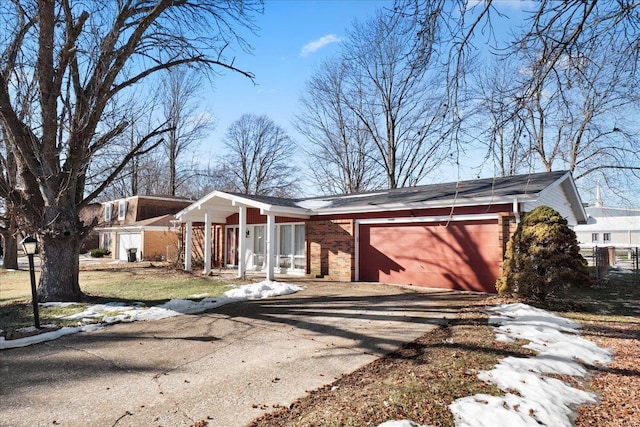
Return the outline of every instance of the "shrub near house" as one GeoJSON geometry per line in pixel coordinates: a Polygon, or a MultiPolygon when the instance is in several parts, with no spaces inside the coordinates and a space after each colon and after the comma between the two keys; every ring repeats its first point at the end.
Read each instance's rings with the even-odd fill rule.
{"type": "Polygon", "coordinates": [[[547,206],[538,206],[523,218],[508,244],[502,277],[497,281],[496,288],[500,294],[514,293],[523,298],[543,301],[550,296],[563,296],[571,286],[588,286],[591,282],[586,261],[580,254],[575,232],[569,227],[566,220],[555,210],[547,206]]]}

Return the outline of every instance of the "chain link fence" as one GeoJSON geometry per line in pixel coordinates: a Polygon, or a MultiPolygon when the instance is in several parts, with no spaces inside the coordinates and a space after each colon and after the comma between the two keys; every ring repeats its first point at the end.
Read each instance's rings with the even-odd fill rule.
{"type": "Polygon", "coordinates": [[[625,273],[629,274],[629,278],[640,283],[640,245],[621,245],[616,245],[599,246],[593,245],[580,245],[581,253],[592,269],[594,276],[599,279],[605,276],[610,270],[614,270],[618,273],[625,273]]]}

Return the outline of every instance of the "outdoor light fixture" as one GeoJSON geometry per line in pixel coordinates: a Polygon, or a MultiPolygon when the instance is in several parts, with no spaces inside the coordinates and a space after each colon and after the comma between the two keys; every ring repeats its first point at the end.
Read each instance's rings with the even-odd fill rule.
{"type": "Polygon", "coordinates": [[[37,250],[37,240],[31,236],[26,236],[21,242],[23,249],[29,260],[29,265],[31,285],[32,297],[32,301],[34,316],[34,321],[36,329],[40,329],[39,312],[38,307],[38,303],[35,280],[34,263],[33,259],[35,254],[37,250]]]}
{"type": "Polygon", "coordinates": [[[21,244],[25,253],[25,254],[34,256],[33,255],[36,253],[37,249],[37,240],[30,236],[28,236],[22,240],[21,244]]]}

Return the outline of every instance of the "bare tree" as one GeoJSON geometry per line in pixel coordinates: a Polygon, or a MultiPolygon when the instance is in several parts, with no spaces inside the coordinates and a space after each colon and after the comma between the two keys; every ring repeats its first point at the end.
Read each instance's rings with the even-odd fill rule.
{"type": "MultiPolygon", "coordinates": [[[[628,63],[628,52],[619,50],[618,35],[612,38],[607,34],[601,34],[597,45],[590,42],[577,46],[558,60],[548,73],[546,62],[540,60],[541,52],[535,51],[528,55],[527,77],[536,82],[531,87],[530,97],[522,99],[520,110],[526,111],[534,143],[535,153],[545,170],[564,168],[573,172],[576,182],[589,181],[593,184],[600,179],[625,179],[635,174],[636,180],[640,177],[640,127],[635,120],[628,120],[639,113],[640,89],[635,82],[635,65],[628,63]]],[[[520,53],[528,53],[523,49],[520,53]]]]}
{"type": "Polygon", "coordinates": [[[490,162],[495,175],[500,176],[508,176],[515,175],[523,171],[532,169],[532,148],[530,142],[531,133],[528,126],[525,112],[514,108],[520,98],[519,88],[514,83],[513,77],[518,71],[518,64],[514,64],[507,58],[496,59],[483,73],[476,73],[475,85],[477,89],[477,110],[474,115],[476,123],[472,127],[477,133],[476,137],[486,148],[486,156],[483,163],[490,162]]]}
{"type": "MultiPolygon", "coordinates": [[[[12,200],[0,190],[0,234],[2,238],[0,242],[3,255],[2,269],[18,269],[18,242],[22,235],[19,229],[22,219],[12,200]]],[[[37,95],[34,90],[35,84],[33,77],[22,73],[16,73],[12,87],[15,97],[16,113],[20,120],[31,123],[32,118],[29,106],[33,103],[37,95]]],[[[4,181],[11,188],[16,188],[20,186],[20,181],[14,148],[7,141],[6,132],[1,121],[0,124],[0,181],[4,181]]]]}
{"type": "Polygon", "coordinates": [[[347,66],[344,60],[339,59],[325,62],[307,82],[305,92],[301,98],[302,112],[295,118],[295,128],[311,142],[307,151],[309,169],[313,175],[317,186],[326,194],[335,194],[359,192],[382,187],[385,182],[375,160],[376,149],[369,133],[346,101],[347,75],[347,66]]]}
{"type": "MultiPolygon", "coordinates": [[[[450,106],[459,103],[459,90],[466,85],[468,76],[464,64],[473,53],[480,36],[503,54],[513,56],[527,73],[513,73],[508,100],[501,107],[506,116],[497,120],[512,127],[508,136],[513,142],[517,133],[528,136],[530,148],[527,163],[538,169],[566,168],[572,170],[576,179],[587,181],[598,175],[613,188],[623,180],[628,188],[637,187],[640,177],[640,164],[637,140],[638,125],[624,118],[637,109],[637,74],[640,51],[640,22],[638,18],[640,2],[607,0],[587,2],[580,0],[558,1],[546,0],[535,3],[519,32],[514,32],[510,43],[501,46],[493,34],[493,20],[500,15],[496,2],[489,0],[485,2],[413,0],[397,0],[395,6],[396,13],[413,21],[416,35],[413,46],[418,50],[433,39],[433,22],[444,23],[449,42],[441,47],[441,54],[448,55],[447,89],[450,106]]],[[[449,114],[454,114],[459,108],[449,108],[449,114]]],[[[433,52],[426,50],[427,58],[433,52]]],[[[523,147],[510,147],[519,151],[523,147]]]]}
{"type": "Polygon", "coordinates": [[[126,166],[135,155],[154,144],[169,127],[158,128],[141,138],[118,162],[100,185],[87,191],[86,174],[94,157],[123,134],[131,123],[123,108],[141,84],[160,71],[187,64],[213,71],[223,68],[252,76],[238,69],[225,56],[225,50],[231,43],[248,47],[237,31],[242,28],[252,29],[251,15],[261,6],[252,0],[238,1],[202,0],[197,3],[168,0],[152,2],[141,0],[102,3],[70,0],[13,0],[0,3],[0,21],[4,32],[0,42],[0,117],[8,150],[15,155],[20,184],[17,188],[0,178],[0,195],[11,202],[28,223],[28,231],[39,236],[42,264],[38,295],[42,301],[63,300],[79,300],[82,296],[78,280],[80,242],[94,224],[82,224],[78,212],[98,195],[126,166]],[[23,76],[33,76],[37,97],[29,106],[29,120],[21,120],[18,113],[14,85],[23,76]]]}
{"type": "Polygon", "coordinates": [[[229,126],[225,136],[225,145],[229,153],[225,158],[228,186],[235,191],[245,194],[283,196],[292,196],[297,189],[297,168],[291,165],[291,160],[296,150],[296,145],[283,128],[277,125],[265,115],[244,114],[229,126]]]}
{"type": "Polygon", "coordinates": [[[167,134],[163,145],[168,162],[169,182],[165,193],[173,196],[183,183],[192,176],[189,171],[181,161],[186,151],[194,148],[198,141],[204,137],[207,131],[211,129],[213,122],[211,116],[199,110],[198,99],[202,84],[202,79],[193,71],[181,67],[176,69],[170,69],[164,77],[162,86],[165,90],[162,99],[164,116],[171,128],[167,134]]]}
{"type": "MultiPolygon", "coordinates": [[[[18,247],[18,219],[13,204],[7,199],[0,197],[0,255],[2,255],[2,265],[0,268],[7,269],[18,269],[17,251],[18,247]]],[[[17,169],[13,153],[5,151],[4,142],[2,134],[0,130],[0,170],[0,178],[13,185],[17,185],[16,181],[17,177],[17,169]]]]}
{"type": "Polygon", "coordinates": [[[376,150],[375,158],[386,177],[388,188],[404,187],[416,184],[441,164],[446,153],[446,145],[448,132],[444,118],[447,107],[441,82],[438,78],[437,62],[430,62],[423,56],[417,56],[411,45],[414,35],[410,26],[405,19],[396,17],[380,10],[373,18],[361,23],[356,22],[348,34],[348,41],[343,48],[342,57],[346,66],[344,100],[350,111],[358,117],[361,128],[366,131],[376,150]]]}

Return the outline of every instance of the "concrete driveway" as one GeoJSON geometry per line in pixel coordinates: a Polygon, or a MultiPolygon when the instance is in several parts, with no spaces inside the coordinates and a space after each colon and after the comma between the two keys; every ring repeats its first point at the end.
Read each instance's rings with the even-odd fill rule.
{"type": "Polygon", "coordinates": [[[74,335],[34,346],[0,351],[0,426],[188,426],[203,419],[210,426],[241,426],[279,405],[287,406],[310,390],[321,386],[426,333],[478,297],[472,294],[437,290],[414,289],[369,283],[297,282],[306,287],[304,291],[283,297],[231,304],[203,314],[182,316],[158,321],[115,325],[93,332],[74,335]]]}

